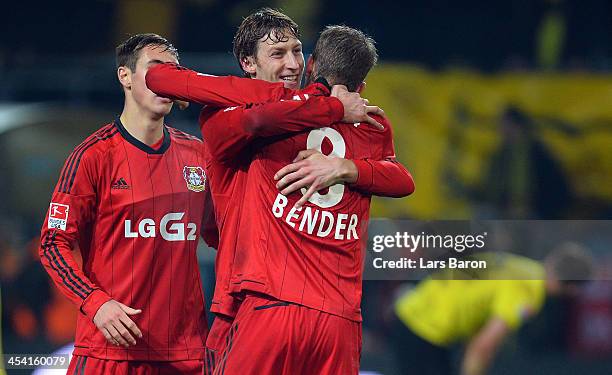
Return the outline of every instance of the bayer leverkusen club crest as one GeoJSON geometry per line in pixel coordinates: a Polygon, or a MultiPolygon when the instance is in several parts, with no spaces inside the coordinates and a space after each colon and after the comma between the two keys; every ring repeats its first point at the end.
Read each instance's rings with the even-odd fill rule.
{"type": "Polygon", "coordinates": [[[206,180],[206,176],[204,171],[201,167],[197,167],[185,166],[183,170],[183,176],[187,184],[187,188],[195,192],[202,192],[205,188],[206,180]]]}

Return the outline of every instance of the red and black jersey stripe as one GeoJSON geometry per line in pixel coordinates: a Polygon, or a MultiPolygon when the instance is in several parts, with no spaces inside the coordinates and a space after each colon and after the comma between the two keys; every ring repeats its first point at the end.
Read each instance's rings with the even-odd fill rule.
{"type": "Polygon", "coordinates": [[[98,131],[91,136],[78,146],[75,149],[67,161],[60,178],[59,191],[63,193],[70,193],[73,185],[75,177],[83,155],[85,151],[100,141],[108,139],[118,133],[117,129],[111,123],[98,131]]]}
{"type": "Polygon", "coordinates": [[[174,136],[179,139],[189,140],[196,141],[201,143],[203,141],[197,137],[173,128],[168,127],[169,132],[174,136]]]}
{"type": "Polygon", "coordinates": [[[94,289],[76,275],[74,271],[67,263],[61,254],[55,241],[56,231],[49,231],[46,236],[43,245],[43,249],[44,255],[53,269],[61,279],[64,284],[68,288],[81,298],[85,299],[94,289]]]}

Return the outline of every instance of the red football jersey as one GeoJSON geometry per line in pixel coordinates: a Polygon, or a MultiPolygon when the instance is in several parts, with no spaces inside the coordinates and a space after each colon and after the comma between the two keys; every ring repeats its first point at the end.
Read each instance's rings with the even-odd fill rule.
{"type": "MultiPolygon", "coordinates": [[[[164,139],[159,149],[153,149],[130,135],[118,120],[100,129],[76,148],[66,161],[53,195],[49,210],[42,229],[40,254],[43,265],[61,291],[80,307],[75,343],[75,354],[117,360],[171,361],[203,358],[207,327],[203,295],[196,253],[199,238],[206,220],[205,206],[209,208],[202,141],[170,127],[164,127],[164,139]],[[116,347],[108,342],[92,321],[99,307],[111,298],[137,309],[143,309],[141,314],[130,316],[143,333],[143,338],[136,338],[137,344],[128,348],[116,347]],[[71,252],[77,242],[83,258],[82,269],[76,264],[71,252]]],[[[214,233],[208,242],[215,243],[214,233]]]]}
{"type": "Polygon", "coordinates": [[[208,108],[204,109],[200,117],[200,124],[205,142],[207,172],[220,235],[220,244],[215,262],[216,282],[215,290],[210,311],[230,316],[235,316],[239,303],[229,294],[229,286],[236,243],[249,168],[253,154],[250,144],[258,137],[324,126],[339,121],[343,114],[341,103],[334,98],[321,96],[308,101],[293,101],[272,103],[255,107],[249,106],[249,114],[245,116],[242,108],[235,108],[233,114],[224,109],[208,108]],[[257,123],[266,124],[255,132],[245,128],[244,123],[249,124],[257,123]],[[247,119],[251,115],[259,120],[247,119]]]}
{"type": "MultiPolygon", "coordinates": [[[[246,181],[248,169],[252,156],[250,145],[254,139],[328,125],[341,120],[343,116],[343,106],[339,99],[321,96],[308,101],[295,101],[279,102],[283,99],[290,99],[298,93],[293,90],[285,89],[282,83],[271,83],[259,80],[230,77],[217,77],[198,73],[175,64],[159,64],[148,70],[146,77],[148,87],[159,95],[206,104],[199,119],[205,146],[207,175],[214,203],[215,215],[220,235],[219,245],[215,263],[216,284],[210,311],[234,317],[239,304],[229,293],[229,284],[246,181]],[[248,112],[239,107],[232,113],[225,117],[225,107],[248,104],[248,112]]],[[[329,90],[319,85],[324,94],[329,94],[329,90]]]]}
{"type": "MultiPolygon", "coordinates": [[[[200,124],[206,145],[207,171],[215,206],[216,217],[221,237],[215,265],[216,275],[216,286],[211,308],[213,312],[234,316],[238,307],[237,302],[229,293],[229,283],[238,233],[240,226],[239,220],[245,195],[245,189],[249,165],[253,157],[252,144],[258,139],[325,126],[340,120],[344,114],[341,102],[334,98],[324,97],[330,93],[326,85],[318,83],[300,91],[285,89],[282,83],[271,83],[260,80],[231,77],[217,77],[199,73],[174,64],[159,64],[148,70],[146,77],[147,86],[159,95],[208,105],[200,115],[200,124]],[[309,94],[307,100],[286,100],[299,98],[302,93],[309,94]],[[229,106],[241,106],[233,109],[217,109],[229,106]]],[[[393,160],[377,159],[354,160],[358,170],[358,179],[353,187],[370,193],[388,196],[405,196],[414,190],[414,184],[409,172],[400,164],[393,160]]]]}
{"type": "Polygon", "coordinates": [[[339,184],[315,194],[301,210],[295,210],[293,206],[301,196],[299,192],[286,197],[279,192],[273,177],[277,171],[292,161],[299,151],[306,149],[316,149],[326,154],[352,159],[388,160],[392,164],[395,156],[390,124],[382,118],[377,119],[386,126],[384,132],[364,124],[338,124],[272,140],[260,140],[249,170],[233,273],[232,288],[233,292],[252,291],[263,293],[284,301],[292,302],[357,321],[361,320],[360,304],[364,251],[367,240],[367,229],[371,196],[347,185],[339,184]]]}

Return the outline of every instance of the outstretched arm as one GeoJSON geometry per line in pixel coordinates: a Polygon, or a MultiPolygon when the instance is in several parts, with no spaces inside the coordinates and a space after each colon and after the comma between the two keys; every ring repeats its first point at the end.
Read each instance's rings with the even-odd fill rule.
{"type": "Polygon", "coordinates": [[[202,112],[200,122],[204,139],[207,141],[213,155],[220,160],[227,160],[235,156],[254,139],[262,137],[269,137],[327,126],[339,122],[368,122],[368,126],[382,127],[379,122],[370,117],[370,113],[381,114],[382,110],[377,107],[364,104],[364,100],[357,93],[348,93],[345,88],[334,89],[338,97],[316,96],[310,96],[303,94],[294,95],[293,100],[284,100],[273,102],[232,107],[221,110],[206,107],[202,112]]]}
{"type": "Polygon", "coordinates": [[[293,90],[285,89],[282,83],[273,83],[261,80],[228,76],[216,76],[199,73],[176,64],[170,63],[164,63],[151,66],[145,76],[147,87],[157,95],[177,100],[182,100],[215,107],[224,107],[239,106],[254,103],[260,103],[270,101],[277,101],[285,97],[291,97],[293,90]]]}
{"type": "Polygon", "coordinates": [[[230,160],[243,150],[248,144],[259,137],[267,137],[294,132],[298,132],[305,129],[321,127],[337,122],[342,118],[344,112],[342,104],[338,99],[319,96],[303,100],[290,100],[264,104],[250,105],[220,109],[206,108],[201,112],[200,123],[203,136],[213,156],[219,160],[224,161],[230,160]]]}

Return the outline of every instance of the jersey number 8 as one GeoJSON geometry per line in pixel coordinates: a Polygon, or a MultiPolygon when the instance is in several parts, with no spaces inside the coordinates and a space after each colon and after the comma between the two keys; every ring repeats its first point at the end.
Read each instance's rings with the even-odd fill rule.
{"type": "MultiPolygon", "coordinates": [[[[333,148],[329,156],[344,158],[346,153],[346,144],[341,134],[333,128],[325,127],[313,130],[309,134],[307,140],[307,149],[314,149],[322,153],[322,145],[325,138],[327,138],[331,143],[333,148]]],[[[337,185],[330,186],[326,194],[320,194],[319,192],[315,192],[309,199],[310,202],[322,208],[329,208],[338,204],[343,197],[345,186],[344,184],[335,184],[337,185]]],[[[305,194],[307,190],[305,187],[301,189],[302,194],[305,194]]]]}

